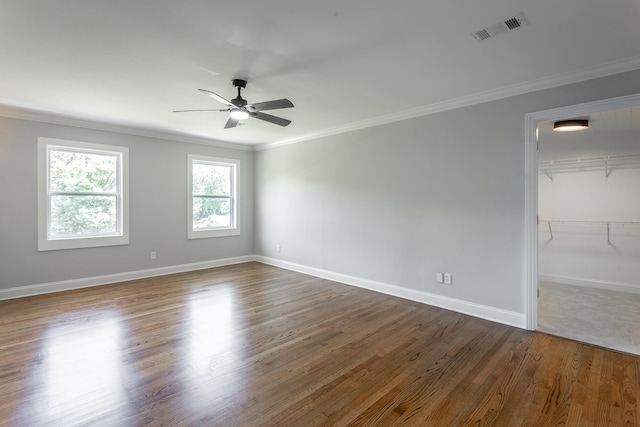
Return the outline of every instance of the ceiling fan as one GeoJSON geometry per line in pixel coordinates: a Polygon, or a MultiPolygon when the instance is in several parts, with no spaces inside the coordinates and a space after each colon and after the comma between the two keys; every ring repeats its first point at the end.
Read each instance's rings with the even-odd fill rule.
{"type": "Polygon", "coordinates": [[[240,121],[252,117],[282,126],[286,126],[290,124],[290,120],[265,113],[261,111],[294,107],[293,103],[287,99],[280,99],[252,104],[248,104],[246,100],[241,97],[241,89],[246,87],[248,81],[241,79],[233,79],[232,82],[237,89],[237,97],[229,101],[221,96],[211,91],[203,89],[198,89],[199,91],[208,95],[227,106],[227,109],[207,109],[185,110],[176,110],[173,112],[208,112],[212,111],[229,112],[229,118],[224,127],[226,129],[236,127],[240,121]]]}

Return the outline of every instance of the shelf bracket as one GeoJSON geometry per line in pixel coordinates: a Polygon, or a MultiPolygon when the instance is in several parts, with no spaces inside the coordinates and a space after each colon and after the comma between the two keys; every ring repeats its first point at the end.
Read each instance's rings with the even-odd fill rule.
{"type": "Polygon", "coordinates": [[[552,183],[554,181],[553,176],[552,169],[550,166],[546,171],[545,175],[549,178],[552,183]]]}
{"type": "Polygon", "coordinates": [[[552,222],[548,221],[548,227],[550,235],[550,241],[553,240],[553,234],[552,230],[551,223],[552,222]]]}
{"type": "Polygon", "coordinates": [[[608,167],[608,159],[605,159],[604,164],[605,162],[605,178],[607,181],[609,177],[611,172],[608,167]]]}
{"type": "Polygon", "coordinates": [[[608,223],[606,224],[607,228],[607,241],[608,245],[611,245],[610,236],[610,223],[608,223]]]}

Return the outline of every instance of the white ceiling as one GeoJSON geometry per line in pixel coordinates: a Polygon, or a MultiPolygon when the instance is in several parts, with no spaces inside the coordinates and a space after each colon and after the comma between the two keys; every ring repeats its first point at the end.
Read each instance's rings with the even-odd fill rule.
{"type": "Polygon", "coordinates": [[[284,1],[146,0],[0,0],[0,104],[11,109],[24,109],[150,131],[252,145],[279,143],[397,119],[402,111],[414,115],[502,95],[508,95],[632,69],[640,68],[640,2],[636,0],[484,0],[434,1],[418,0],[284,1]],[[235,97],[232,78],[248,78],[249,85],[242,95],[251,103],[281,98],[291,99],[296,108],[269,112],[293,120],[287,128],[252,119],[237,128],[225,130],[226,113],[172,114],[175,110],[225,107],[196,90],[203,87],[229,99],[235,97]],[[522,11],[529,25],[482,42],[475,41],[469,34],[513,16],[522,11]]]}

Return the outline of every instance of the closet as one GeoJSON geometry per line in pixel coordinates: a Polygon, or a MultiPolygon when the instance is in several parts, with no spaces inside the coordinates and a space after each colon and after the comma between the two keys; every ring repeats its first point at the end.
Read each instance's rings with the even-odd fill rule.
{"type": "Polygon", "coordinates": [[[640,321],[640,123],[640,111],[636,108],[602,113],[590,118],[590,130],[560,135],[552,131],[553,122],[540,123],[538,174],[538,271],[540,295],[539,301],[538,330],[624,351],[640,354],[640,335],[635,332],[640,321]]]}

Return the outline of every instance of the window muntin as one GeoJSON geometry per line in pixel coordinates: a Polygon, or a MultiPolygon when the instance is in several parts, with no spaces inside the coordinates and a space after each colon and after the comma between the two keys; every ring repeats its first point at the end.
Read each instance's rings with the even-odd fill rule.
{"type": "Polygon", "coordinates": [[[189,223],[188,238],[218,237],[240,234],[238,223],[238,211],[237,188],[239,160],[225,159],[203,156],[189,155],[189,223]]]}
{"type": "Polygon", "coordinates": [[[39,250],[48,250],[128,244],[128,164],[128,148],[46,138],[39,138],[39,250]]]}

